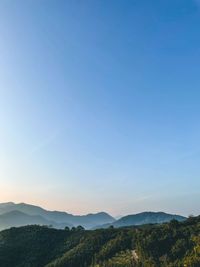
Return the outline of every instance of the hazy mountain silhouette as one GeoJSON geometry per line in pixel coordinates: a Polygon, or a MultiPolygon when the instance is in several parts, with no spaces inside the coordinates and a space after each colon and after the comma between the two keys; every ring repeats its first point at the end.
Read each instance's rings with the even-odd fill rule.
{"type": "Polygon", "coordinates": [[[67,226],[69,227],[81,225],[87,229],[106,228],[112,225],[115,227],[119,227],[135,225],[140,225],[152,223],[161,223],[168,222],[174,219],[181,221],[185,220],[187,218],[182,216],[164,213],[165,212],[144,212],[132,215],[125,216],[117,220],[108,214],[104,212],[100,212],[95,214],[79,215],[75,215],[69,214],[65,212],[55,211],[49,211],[42,208],[38,206],[31,205],[23,203],[16,204],[12,202],[6,203],[0,203],[0,230],[14,226],[20,226],[33,224],[46,225],[52,225],[52,227],[61,229],[67,226]]]}
{"type": "Polygon", "coordinates": [[[58,228],[62,228],[67,227],[65,226],[71,227],[72,225],[66,223],[65,225],[59,224],[52,221],[49,221],[39,215],[28,215],[20,211],[14,210],[0,215],[0,230],[6,229],[6,228],[22,226],[29,225],[35,225],[33,224],[42,225],[50,225],[53,227],[58,228]]]}
{"type": "MultiPolygon", "coordinates": [[[[95,214],[90,214],[81,216],[79,215],[75,215],[69,214],[65,212],[55,211],[49,211],[37,206],[27,204],[23,203],[16,204],[12,202],[7,202],[9,203],[0,203],[0,215],[11,212],[16,211],[23,213],[22,219],[22,223],[25,220],[23,216],[25,215],[34,216],[40,216],[41,222],[43,218],[44,223],[37,223],[40,224],[46,224],[44,225],[51,224],[57,228],[63,228],[66,226],[76,226],[81,225],[86,228],[88,229],[100,224],[111,223],[115,221],[115,219],[108,214],[104,212],[100,212],[95,214]]],[[[28,224],[32,224],[32,216],[29,223],[28,216],[26,219],[28,224]]],[[[18,220],[19,220],[20,215],[18,212],[18,220]]],[[[19,224],[21,225],[25,225],[24,222],[23,224],[19,224]]],[[[39,217],[38,220],[40,222],[39,217]]],[[[0,218],[1,220],[1,215],[0,218]]],[[[14,225],[14,220],[13,223],[14,225]]]]}
{"type": "Polygon", "coordinates": [[[128,215],[121,218],[110,224],[99,225],[99,226],[93,228],[106,228],[112,225],[115,227],[120,227],[136,225],[140,225],[154,223],[163,223],[171,221],[173,219],[175,219],[179,221],[182,221],[187,219],[186,217],[178,215],[169,214],[162,212],[144,212],[140,213],[132,215],[128,215]]]}

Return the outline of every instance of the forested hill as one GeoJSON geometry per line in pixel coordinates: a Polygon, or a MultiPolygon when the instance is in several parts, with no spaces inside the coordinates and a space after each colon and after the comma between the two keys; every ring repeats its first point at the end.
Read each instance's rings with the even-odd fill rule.
{"type": "Polygon", "coordinates": [[[0,232],[0,266],[5,267],[65,267],[116,267],[147,266],[151,267],[168,266],[175,267],[180,266],[188,266],[195,267],[200,266],[200,217],[192,217],[182,222],[173,219],[170,223],[159,225],[149,225],[119,228],[100,229],[91,231],[85,230],[81,227],[71,228],[73,229],[58,230],[42,226],[27,226],[5,230],[0,232]]]}

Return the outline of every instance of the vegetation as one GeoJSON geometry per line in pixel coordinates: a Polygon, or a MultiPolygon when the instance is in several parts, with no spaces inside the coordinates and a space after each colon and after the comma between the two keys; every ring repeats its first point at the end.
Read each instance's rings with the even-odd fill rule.
{"type": "Polygon", "coordinates": [[[131,267],[157,267],[162,266],[177,267],[182,266],[195,267],[200,266],[200,217],[192,217],[180,223],[176,220],[161,225],[157,224],[119,228],[100,229],[91,231],[87,230],[80,226],[70,229],[67,227],[63,230],[57,230],[52,228],[36,225],[13,228],[0,232],[0,266],[7,267],[77,267],[120,267],[124,266],[131,267]]]}

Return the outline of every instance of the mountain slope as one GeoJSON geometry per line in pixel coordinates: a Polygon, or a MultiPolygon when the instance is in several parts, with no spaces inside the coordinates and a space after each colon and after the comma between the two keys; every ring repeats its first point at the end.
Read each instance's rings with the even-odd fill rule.
{"type": "Polygon", "coordinates": [[[171,221],[173,219],[177,219],[175,220],[182,221],[186,219],[186,218],[182,216],[169,214],[162,212],[143,212],[138,214],[132,215],[130,215],[123,217],[117,221],[112,224],[117,227],[118,227],[134,225],[140,225],[152,223],[163,223],[171,221]]]}
{"type": "Polygon", "coordinates": [[[68,224],[63,225],[56,223],[53,221],[46,220],[46,219],[39,215],[28,215],[22,212],[18,211],[14,210],[16,211],[11,211],[0,215],[0,230],[6,229],[11,227],[15,227],[29,225],[37,224],[38,225],[50,225],[55,228],[63,228],[67,226],[70,227],[73,226],[68,224]]]}
{"type": "Polygon", "coordinates": [[[104,212],[93,214],[84,215],[82,216],[69,214],[65,212],[55,211],[49,211],[37,206],[27,204],[23,203],[16,204],[12,202],[7,202],[9,203],[0,203],[0,215],[8,212],[15,211],[19,211],[32,216],[38,215],[49,221],[55,222],[55,223],[64,225],[71,225],[76,226],[81,225],[86,228],[89,229],[97,225],[108,223],[112,223],[116,220],[108,214],[104,212]]]}
{"type": "Polygon", "coordinates": [[[63,253],[65,252],[65,244],[68,236],[68,232],[63,230],[50,229],[46,227],[42,226],[25,226],[18,228],[13,228],[0,232],[0,266],[5,267],[27,267],[25,266],[34,267],[38,266],[44,267],[48,262],[52,261],[55,257],[59,257],[63,253]]]}
{"type": "Polygon", "coordinates": [[[95,228],[106,228],[112,225],[115,227],[120,227],[136,225],[141,225],[155,223],[159,223],[159,224],[171,221],[173,219],[175,219],[179,221],[183,221],[187,218],[179,215],[168,214],[163,212],[143,212],[137,214],[125,216],[114,222],[110,224],[100,225],[97,227],[95,228]]]}

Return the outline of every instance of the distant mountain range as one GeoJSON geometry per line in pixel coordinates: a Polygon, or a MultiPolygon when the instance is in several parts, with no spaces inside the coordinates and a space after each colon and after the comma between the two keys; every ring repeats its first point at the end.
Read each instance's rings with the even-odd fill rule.
{"type": "Polygon", "coordinates": [[[139,225],[153,223],[161,223],[168,222],[173,219],[180,221],[186,220],[186,217],[164,213],[165,212],[145,212],[133,215],[125,216],[117,220],[108,214],[104,212],[100,212],[95,214],[89,214],[81,216],[69,214],[65,212],[55,211],[49,211],[37,206],[27,204],[23,203],[16,204],[12,202],[6,203],[0,203],[0,230],[8,228],[34,224],[43,225],[50,225],[55,228],[59,229],[63,229],[67,226],[71,228],[71,227],[80,225],[87,229],[107,228],[112,225],[115,227],[121,227],[135,225],[139,225]]]}
{"type": "Polygon", "coordinates": [[[82,215],[84,216],[69,214],[65,212],[55,211],[49,211],[37,206],[27,204],[23,203],[16,204],[12,202],[6,203],[0,203],[0,230],[14,226],[21,226],[31,224],[48,225],[52,225],[52,227],[61,229],[67,226],[69,227],[81,225],[85,228],[88,229],[95,227],[96,225],[103,224],[111,223],[115,221],[115,219],[105,212],[101,212],[94,214],[82,215]]]}

